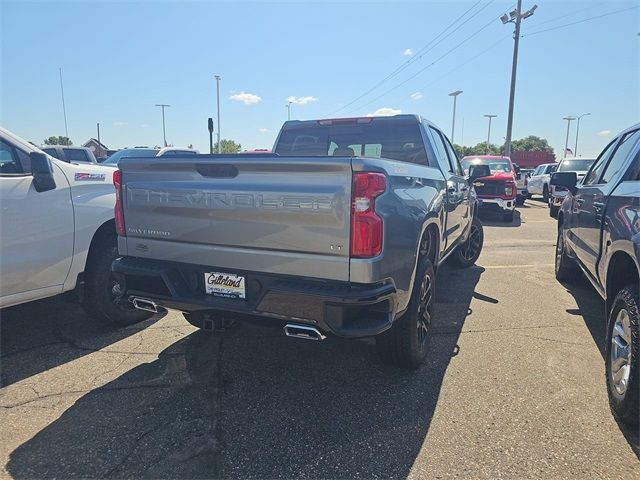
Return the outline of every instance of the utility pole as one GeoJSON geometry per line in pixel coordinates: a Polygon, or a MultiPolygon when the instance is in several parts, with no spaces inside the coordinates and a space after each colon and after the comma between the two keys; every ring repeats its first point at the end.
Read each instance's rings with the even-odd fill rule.
{"type": "Polygon", "coordinates": [[[291,119],[290,114],[290,110],[292,102],[290,101],[289,100],[286,106],[287,110],[287,120],[289,121],[291,119]]]}
{"type": "Polygon", "coordinates": [[[464,92],[459,90],[450,93],[448,95],[453,97],[454,102],[453,103],[453,112],[452,125],[451,142],[453,145],[454,141],[455,124],[456,106],[457,96],[464,92]]]}
{"type": "Polygon", "coordinates": [[[98,148],[102,154],[101,156],[106,155],[106,152],[103,152],[102,149],[100,137],[100,125],[98,121],[97,126],[97,132],[98,148]]]}
{"type": "Polygon", "coordinates": [[[494,118],[498,116],[494,114],[485,114],[484,117],[488,118],[489,122],[488,123],[488,127],[487,146],[487,156],[490,152],[490,140],[491,126],[492,118],[494,118]]]}
{"type": "Polygon", "coordinates": [[[576,120],[576,117],[575,117],[567,116],[569,117],[565,117],[562,119],[567,121],[567,128],[565,146],[563,154],[563,159],[566,158],[566,154],[568,147],[569,134],[571,121],[576,120]]]}
{"type": "Polygon", "coordinates": [[[65,131],[65,135],[68,139],[69,137],[67,123],[66,109],[64,93],[63,84],[62,72],[62,68],[60,66],[59,68],[60,84],[61,88],[61,92],[63,111],[64,119],[65,131]]]}
{"type": "Polygon", "coordinates": [[[511,79],[508,116],[507,125],[507,132],[505,144],[505,156],[511,157],[511,148],[513,121],[516,79],[518,55],[520,34],[521,21],[533,15],[534,11],[538,8],[536,4],[526,12],[522,12],[522,0],[518,0],[516,9],[512,11],[508,14],[504,14],[501,18],[502,24],[511,23],[515,23],[514,40],[514,44],[511,79]]]}
{"type": "Polygon", "coordinates": [[[221,152],[221,146],[220,141],[221,143],[220,130],[220,94],[219,87],[220,81],[222,77],[220,75],[216,74],[214,77],[216,81],[217,103],[217,153],[220,154],[221,152]]]}
{"type": "Polygon", "coordinates": [[[580,124],[580,120],[582,117],[590,115],[590,113],[587,113],[577,116],[577,125],[575,143],[574,153],[574,157],[577,157],[578,145],[578,140],[580,124]]]}
{"type": "Polygon", "coordinates": [[[157,104],[154,106],[161,107],[162,111],[162,115],[163,133],[164,147],[167,147],[166,133],[165,124],[165,107],[170,107],[170,105],[166,104],[157,104]]]}

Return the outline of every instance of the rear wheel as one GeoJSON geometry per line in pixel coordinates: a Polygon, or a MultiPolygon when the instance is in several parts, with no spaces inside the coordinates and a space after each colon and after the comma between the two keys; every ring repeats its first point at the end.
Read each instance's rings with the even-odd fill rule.
{"type": "Polygon", "coordinates": [[[575,260],[569,256],[566,247],[564,237],[564,231],[562,227],[558,227],[558,232],[556,245],[555,266],[555,274],[558,281],[567,283],[576,281],[581,272],[575,260]]]}
{"type": "Polygon", "coordinates": [[[111,266],[114,260],[119,257],[116,235],[107,235],[96,240],[96,244],[92,248],[85,270],[85,297],[83,301],[83,307],[88,314],[100,320],[122,326],[131,325],[150,318],[153,313],[136,309],[131,302],[122,297],[122,287],[111,272],[111,266]]]}
{"type": "Polygon", "coordinates": [[[608,317],[606,351],[606,380],[610,406],[613,411],[622,422],[637,428],[640,415],[639,399],[640,393],[640,303],[638,297],[638,284],[633,284],[625,287],[616,295],[608,317]]]}
{"type": "Polygon", "coordinates": [[[550,201],[549,200],[549,190],[548,185],[545,184],[543,187],[543,200],[546,202],[550,201]]]}
{"type": "Polygon", "coordinates": [[[482,224],[479,219],[475,216],[470,228],[469,236],[465,242],[459,245],[451,255],[451,261],[454,266],[461,268],[465,268],[469,267],[475,263],[480,255],[482,250],[484,237],[482,224]]]}
{"type": "Polygon", "coordinates": [[[518,194],[520,195],[517,195],[515,203],[519,206],[523,205],[525,201],[525,197],[526,196],[518,194]]]}
{"type": "Polygon", "coordinates": [[[554,205],[550,205],[549,208],[549,213],[550,217],[555,218],[557,218],[558,217],[559,207],[553,206],[554,205]]]}
{"type": "Polygon", "coordinates": [[[406,312],[396,320],[390,329],[376,337],[376,348],[383,361],[402,368],[415,369],[420,366],[427,354],[430,338],[430,328],[432,315],[435,283],[435,274],[433,266],[429,259],[422,257],[419,262],[410,301],[406,312]]]}

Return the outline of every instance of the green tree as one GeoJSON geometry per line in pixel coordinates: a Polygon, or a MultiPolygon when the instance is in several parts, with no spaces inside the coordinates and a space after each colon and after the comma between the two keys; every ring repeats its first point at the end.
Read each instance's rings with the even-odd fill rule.
{"type": "Polygon", "coordinates": [[[72,141],[67,137],[65,136],[51,136],[44,140],[44,144],[47,145],[62,145],[69,146],[73,145],[72,141]]]}
{"type": "Polygon", "coordinates": [[[552,153],[553,155],[554,151],[553,148],[549,145],[547,140],[533,135],[531,135],[524,138],[512,141],[512,151],[538,151],[552,153]]]}
{"type": "Polygon", "coordinates": [[[487,150],[487,142],[481,142],[474,146],[461,146],[454,143],[454,149],[460,158],[465,156],[480,155],[500,155],[501,151],[501,147],[495,144],[489,144],[489,148],[487,150]]]}
{"type": "MultiPolygon", "coordinates": [[[[221,145],[220,153],[233,154],[240,152],[241,148],[241,144],[235,142],[235,141],[227,139],[221,139],[220,143],[221,145]]],[[[218,143],[216,142],[214,146],[214,152],[217,152],[218,143]]]]}

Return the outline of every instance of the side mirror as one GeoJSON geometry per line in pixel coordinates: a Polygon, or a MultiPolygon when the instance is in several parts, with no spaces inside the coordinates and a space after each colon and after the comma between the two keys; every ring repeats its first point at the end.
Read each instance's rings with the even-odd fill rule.
{"type": "Polygon", "coordinates": [[[489,165],[471,165],[469,168],[469,177],[470,181],[489,176],[491,176],[491,171],[489,165]]]}
{"type": "Polygon", "coordinates": [[[551,174],[550,185],[559,187],[563,187],[570,191],[574,196],[577,191],[577,172],[556,172],[551,174]]]}
{"type": "Polygon", "coordinates": [[[37,192],[44,192],[57,188],[53,174],[53,168],[49,160],[45,154],[37,152],[31,152],[30,155],[32,175],[33,175],[33,183],[34,187],[37,192]]]}

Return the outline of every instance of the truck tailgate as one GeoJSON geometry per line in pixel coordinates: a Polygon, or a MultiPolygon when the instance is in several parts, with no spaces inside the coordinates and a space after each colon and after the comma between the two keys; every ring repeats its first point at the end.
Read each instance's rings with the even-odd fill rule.
{"type": "Polygon", "coordinates": [[[350,157],[280,157],[269,155],[232,155],[216,157],[202,155],[188,158],[126,159],[121,162],[126,237],[120,240],[121,254],[237,270],[259,271],[348,281],[349,275],[350,204],[352,175],[350,157]]]}

